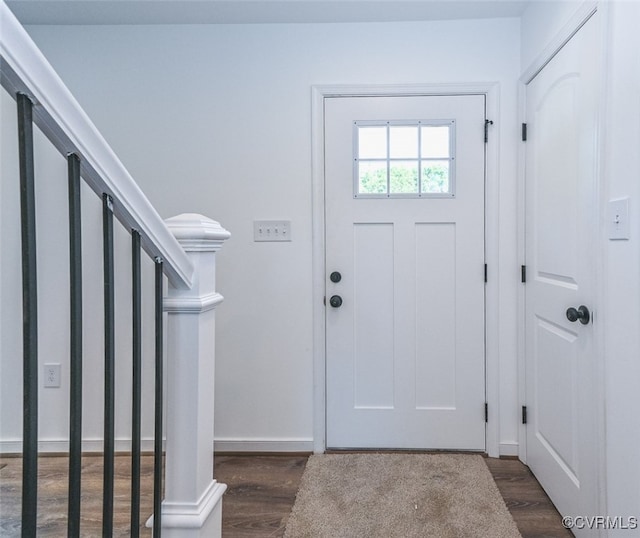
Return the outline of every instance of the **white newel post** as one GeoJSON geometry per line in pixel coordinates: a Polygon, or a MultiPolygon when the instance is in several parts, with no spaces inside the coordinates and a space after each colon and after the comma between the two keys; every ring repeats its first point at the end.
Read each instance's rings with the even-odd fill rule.
{"type": "Polygon", "coordinates": [[[192,289],[177,289],[170,285],[163,309],[168,313],[167,328],[167,365],[166,369],[167,389],[165,498],[162,507],[162,534],[164,538],[221,537],[222,496],[227,486],[213,479],[215,307],[224,299],[215,289],[215,255],[231,234],[218,223],[199,214],[183,214],[166,220],[167,225],[194,264],[195,270],[192,289]]]}

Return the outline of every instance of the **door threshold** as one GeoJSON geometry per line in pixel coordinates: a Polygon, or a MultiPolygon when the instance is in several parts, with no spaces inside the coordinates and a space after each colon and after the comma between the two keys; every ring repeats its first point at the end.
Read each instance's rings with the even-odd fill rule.
{"type": "Polygon", "coordinates": [[[413,449],[391,448],[326,448],[324,454],[370,454],[374,453],[389,454],[456,454],[479,455],[487,458],[487,452],[482,450],[445,449],[413,449]]]}

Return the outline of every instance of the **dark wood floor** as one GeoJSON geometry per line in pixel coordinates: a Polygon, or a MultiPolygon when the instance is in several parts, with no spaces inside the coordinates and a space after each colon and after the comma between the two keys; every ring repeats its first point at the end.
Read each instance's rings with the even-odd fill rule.
{"type": "MultiPolygon", "coordinates": [[[[281,537],[294,501],[307,458],[303,455],[276,456],[272,455],[216,455],[214,473],[218,481],[229,485],[223,501],[223,538],[281,537]]],[[[485,458],[485,461],[521,533],[524,538],[571,537],[571,533],[562,527],[560,516],[528,468],[517,460],[485,458]]],[[[43,524],[37,536],[62,536],[66,534],[66,458],[43,457],[39,472],[43,478],[40,494],[40,504],[54,510],[43,510],[38,520],[43,524]]],[[[0,536],[19,536],[20,474],[20,458],[1,458],[0,463],[0,536]]],[[[100,536],[100,458],[89,457],[85,461],[83,475],[88,486],[95,487],[97,492],[83,495],[83,536],[100,536]]],[[[128,457],[116,457],[116,536],[127,536],[129,526],[127,481],[128,457]]],[[[151,511],[151,483],[146,479],[142,487],[142,502],[143,522],[151,511]]],[[[151,475],[152,457],[144,457],[143,470],[145,476],[151,475]]],[[[150,536],[148,529],[144,529],[141,536],[150,536]]]]}
{"type": "Polygon", "coordinates": [[[228,485],[228,489],[223,500],[223,538],[279,537],[283,536],[288,516],[292,508],[308,456],[224,456],[216,455],[214,474],[217,480],[228,485]]]}
{"type": "Polygon", "coordinates": [[[574,535],[562,526],[562,518],[540,485],[527,466],[514,459],[503,459],[485,458],[486,463],[511,514],[514,519],[523,538],[540,538],[571,537],[574,535]]]}
{"type": "MultiPolygon", "coordinates": [[[[59,538],[66,535],[67,521],[68,457],[48,456],[38,458],[38,538],[59,538]]],[[[20,537],[22,459],[18,457],[0,458],[0,537],[20,537]]],[[[80,532],[82,537],[99,537],[102,533],[102,494],[103,460],[100,455],[89,455],[82,458],[82,479],[83,483],[81,528],[80,532]]],[[[122,538],[130,536],[130,484],[131,468],[129,456],[116,456],[115,461],[114,490],[114,537],[122,538]]],[[[143,526],[152,512],[153,502],[153,456],[143,456],[141,463],[141,521],[140,536],[151,537],[151,531],[143,526]]]]}
{"type": "MultiPolygon", "coordinates": [[[[216,477],[220,481],[228,484],[229,488],[223,502],[223,538],[282,537],[290,510],[293,505],[298,486],[306,462],[307,456],[216,456],[216,477]]],[[[562,526],[561,517],[529,469],[518,460],[485,458],[488,467],[508,508],[524,538],[551,538],[572,537],[571,533],[562,526]]]]}

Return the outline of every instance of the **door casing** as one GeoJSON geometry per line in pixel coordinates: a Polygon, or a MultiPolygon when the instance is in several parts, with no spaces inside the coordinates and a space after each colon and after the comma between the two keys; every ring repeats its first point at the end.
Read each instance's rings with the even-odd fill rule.
{"type": "Polygon", "coordinates": [[[337,85],[312,87],[312,184],[313,206],[312,231],[313,340],[314,412],[314,452],[323,453],[326,448],[326,387],[325,308],[324,304],[326,279],[325,274],[324,163],[324,99],[329,97],[453,95],[480,94],[486,96],[486,117],[494,122],[490,127],[488,142],[485,146],[486,157],[485,180],[485,260],[488,266],[488,281],[485,288],[486,330],[485,346],[486,360],[485,381],[489,413],[486,434],[486,451],[490,457],[499,457],[499,366],[498,279],[491,272],[496,276],[499,260],[499,198],[498,183],[499,97],[499,86],[497,82],[481,83],[406,85],[337,85]]]}

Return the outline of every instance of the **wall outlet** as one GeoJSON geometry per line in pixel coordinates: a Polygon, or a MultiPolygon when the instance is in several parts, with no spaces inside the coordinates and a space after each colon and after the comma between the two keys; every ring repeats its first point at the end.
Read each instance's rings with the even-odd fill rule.
{"type": "Polygon", "coordinates": [[[44,364],[44,388],[60,388],[61,384],[61,364],[44,364]]]}
{"type": "Polygon", "coordinates": [[[266,219],[261,221],[254,221],[254,241],[258,242],[277,241],[291,241],[291,221],[279,220],[267,221],[266,219]]]}

